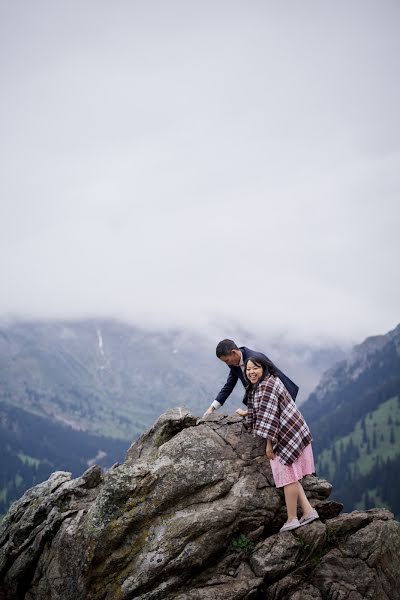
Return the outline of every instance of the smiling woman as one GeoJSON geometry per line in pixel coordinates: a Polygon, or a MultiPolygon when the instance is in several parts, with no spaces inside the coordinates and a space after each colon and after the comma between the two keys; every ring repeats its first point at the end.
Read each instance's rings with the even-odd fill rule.
{"type": "Polygon", "coordinates": [[[266,439],[266,455],[269,460],[276,487],[283,487],[284,491],[288,518],[280,532],[298,528],[319,518],[318,514],[311,506],[306,496],[300,481],[305,475],[312,474],[315,469],[311,445],[312,437],[309,429],[296,405],[280,379],[276,375],[269,361],[262,358],[258,359],[253,358],[247,360],[245,364],[245,376],[248,382],[246,396],[248,409],[247,418],[248,429],[252,433],[266,439]],[[297,514],[297,505],[299,501],[303,515],[298,521],[297,514]]]}
{"type": "Polygon", "coordinates": [[[246,376],[250,383],[254,385],[255,384],[262,378],[264,370],[262,365],[256,364],[258,363],[251,361],[253,360],[249,360],[247,364],[246,371],[246,376]]]}

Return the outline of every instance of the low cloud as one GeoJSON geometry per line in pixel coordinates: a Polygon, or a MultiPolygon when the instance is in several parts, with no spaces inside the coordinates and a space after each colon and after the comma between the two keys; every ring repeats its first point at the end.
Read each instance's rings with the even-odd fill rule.
{"type": "Polygon", "coordinates": [[[0,299],[0,314],[42,318],[94,316],[113,316],[149,326],[189,326],[200,329],[239,326],[310,341],[326,338],[348,341],[391,329],[399,321],[400,290],[395,268],[399,260],[399,81],[398,5],[389,3],[385,12],[363,3],[331,7],[293,5],[290,12],[271,5],[201,4],[189,11],[186,3],[174,2],[165,10],[160,3],[114,7],[106,3],[59,6],[42,1],[39,7],[3,7],[3,91],[0,106],[4,121],[0,153],[2,164],[0,277],[5,289],[0,299]]]}

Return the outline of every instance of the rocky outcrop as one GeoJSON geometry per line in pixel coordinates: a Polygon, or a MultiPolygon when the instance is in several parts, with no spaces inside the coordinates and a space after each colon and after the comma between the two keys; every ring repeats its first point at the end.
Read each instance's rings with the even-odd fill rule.
{"type": "Polygon", "coordinates": [[[400,526],[387,511],[377,509],[338,516],[343,506],[329,499],[331,485],[311,475],[302,481],[307,494],[322,519],[292,532],[276,533],[286,518],[282,492],[274,487],[262,440],[255,439],[247,433],[240,418],[217,415],[198,423],[193,415],[178,407],[161,416],[154,426],[130,447],[124,464],[116,465],[103,475],[96,465],[74,481],[68,473],[57,472],[47,481],[30,490],[9,509],[0,529],[0,600],[172,600],[319,599],[328,598],[357,600],[362,598],[399,599],[397,583],[400,573],[400,526]]]}

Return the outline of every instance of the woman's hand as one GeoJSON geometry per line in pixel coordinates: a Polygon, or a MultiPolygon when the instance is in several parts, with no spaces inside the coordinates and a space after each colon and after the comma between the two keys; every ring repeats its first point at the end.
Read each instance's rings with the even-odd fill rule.
{"type": "Polygon", "coordinates": [[[274,455],[272,447],[272,444],[270,440],[267,440],[266,451],[266,455],[269,460],[273,460],[274,459],[274,455]]]}
{"type": "Polygon", "coordinates": [[[238,409],[235,411],[239,416],[243,417],[247,416],[248,412],[247,410],[238,409]]]}

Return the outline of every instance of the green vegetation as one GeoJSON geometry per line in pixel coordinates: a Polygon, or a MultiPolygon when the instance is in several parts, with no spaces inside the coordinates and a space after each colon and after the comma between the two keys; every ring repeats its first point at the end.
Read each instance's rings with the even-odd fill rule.
{"type": "Polygon", "coordinates": [[[394,397],[381,404],[377,409],[366,414],[363,418],[358,420],[352,432],[345,436],[337,439],[320,454],[317,461],[317,469],[323,471],[328,480],[339,476],[338,470],[342,465],[341,457],[345,456],[352,476],[365,475],[370,472],[378,460],[384,461],[395,458],[400,452],[400,397],[394,397]]]}
{"type": "Polygon", "coordinates": [[[370,338],[355,348],[350,358],[338,364],[325,374],[318,387],[303,405],[301,410],[313,434],[313,447],[318,475],[327,478],[333,485],[333,498],[343,502],[345,512],[357,509],[367,509],[377,506],[390,508],[396,516],[400,516],[400,488],[395,479],[400,466],[400,325],[386,335],[370,338]]]}
{"type": "Polygon", "coordinates": [[[96,457],[100,449],[107,455],[97,462],[106,468],[115,462],[121,462],[127,448],[127,442],[93,435],[87,432],[75,430],[0,401],[0,467],[1,477],[0,500],[0,515],[5,513],[13,501],[21,496],[29,488],[47,479],[51,473],[58,470],[69,471],[75,476],[81,475],[88,467],[88,461],[96,457]]]}
{"type": "Polygon", "coordinates": [[[243,552],[247,554],[251,553],[255,547],[255,543],[249,538],[245,534],[241,534],[237,537],[231,541],[230,547],[234,552],[239,553],[243,552]]]}
{"type": "Polygon", "coordinates": [[[20,451],[17,455],[23,464],[27,465],[36,469],[38,469],[39,466],[41,461],[40,460],[27,455],[20,451]]]}
{"type": "Polygon", "coordinates": [[[378,507],[387,508],[388,510],[392,510],[388,503],[384,501],[378,492],[377,488],[371,489],[364,492],[362,496],[360,501],[355,504],[355,510],[364,510],[370,507],[378,507]]]}
{"type": "Polygon", "coordinates": [[[400,461],[400,396],[395,396],[385,401],[374,410],[368,412],[356,422],[353,430],[343,437],[338,437],[320,453],[317,459],[317,472],[334,484],[334,495],[344,501],[347,510],[357,509],[362,510],[377,506],[390,509],[398,515],[400,503],[400,492],[394,483],[393,474],[398,472],[400,461]]]}

